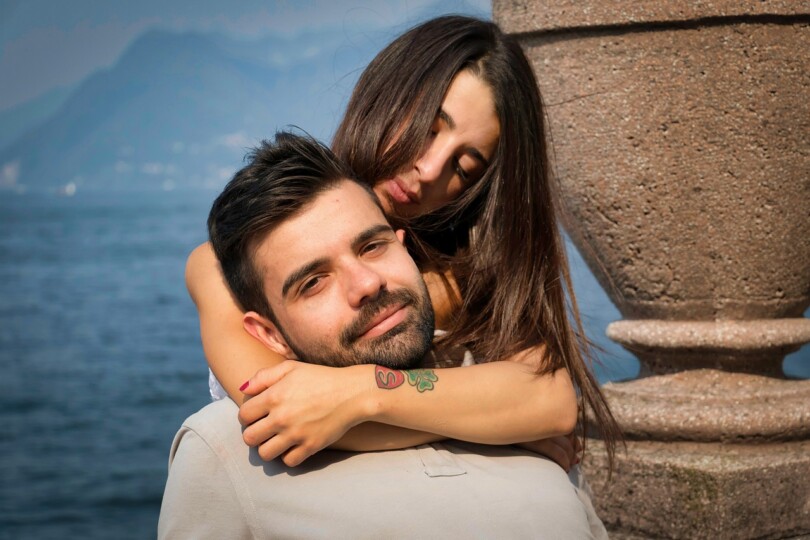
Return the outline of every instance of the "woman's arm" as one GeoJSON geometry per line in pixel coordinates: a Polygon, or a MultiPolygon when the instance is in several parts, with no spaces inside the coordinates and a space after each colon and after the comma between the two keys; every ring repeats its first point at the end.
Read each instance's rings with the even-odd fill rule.
{"type": "MultiPolygon", "coordinates": [[[[189,292],[199,311],[201,334],[205,355],[212,370],[231,398],[238,404],[242,404],[248,396],[239,390],[242,383],[262,369],[275,366],[283,362],[284,358],[268,349],[244,331],[242,320],[243,314],[230,293],[210,244],[206,243],[196,248],[189,257],[186,268],[186,281],[189,292]]],[[[368,421],[351,429],[333,443],[333,447],[345,450],[366,451],[402,448],[438,441],[447,437],[425,431],[421,428],[409,429],[395,425],[395,421],[384,423],[368,421]]],[[[436,276],[426,276],[438,321],[451,317],[451,302],[436,276]]],[[[275,391],[252,398],[251,413],[257,419],[268,416],[275,391]]],[[[510,413],[521,419],[531,408],[527,401],[522,407],[510,413]]],[[[430,416],[445,416],[446,405],[439,403],[430,416]]],[[[333,395],[327,394],[321,403],[325,408],[333,408],[333,395]]],[[[452,378],[441,383],[445,388],[453,385],[452,378]]],[[[486,430],[486,423],[478,421],[479,430],[486,430]]],[[[318,381],[310,381],[308,387],[312,390],[318,381]]],[[[353,427],[347,423],[337,431],[353,427]]],[[[268,435],[255,443],[264,442],[272,435],[268,435]]],[[[404,407],[399,410],[400,415],[404,414],[404,407]]],[[[498,404],[493,402],[492,407],[498,408],[498,404]]],[[[502,393],[514,395],[513,391],[502,393]]],[[[459,417],[459,421],[464,422],[464,417],[459,417]]],[[[527,373],[521,375],[525,380],[527,373]]],[[[463,402],[456,405],[463,407],[463,402]]]]}
{"type": "Polygon", "coordinates": [[[243,403],[246,396],[239,390],[239,386],[249,377],[262,368],[271,367],[282,362],[284,358],[263,345],[245,331],[243,325],[243,313],[230,292],[210,243],[205,243],[194,249],[187,260],[185,276],[187,289],[198,310],[200,322],[200,332],[205,356],[212,371],[228,394],[238,405],[243,403]]]}
{"type": "Polygon", "coordinates": [[[378,422],[463,440],[491,444],[509,444],[566,435],[573,431],[577,418],[577,400],[570,378],[564,369],[539,377],[531,364],[505,361],[460,368],[428,370],[394,371],[371,365],[334,368],[287,361],[278,366],[258,372],[248,383],[245,392],[258,397],[246,401],[240,409],[239,419],[246,427],[243,438],[250,446],[258,446],[261,457],[268,460],[281,455],[287,465],[297,465],[309,456],[339,439],[347,429],[364,422],[378,422]]]}

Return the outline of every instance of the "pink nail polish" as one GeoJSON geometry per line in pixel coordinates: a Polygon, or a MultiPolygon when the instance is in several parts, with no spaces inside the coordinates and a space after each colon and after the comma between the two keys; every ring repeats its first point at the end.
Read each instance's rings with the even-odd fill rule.
{"type": "Polygon", "coordinates": [[[249,385],[249,381],[246,381],[239,389],[240,391],[244,391],[248,386],[249,385]]]}

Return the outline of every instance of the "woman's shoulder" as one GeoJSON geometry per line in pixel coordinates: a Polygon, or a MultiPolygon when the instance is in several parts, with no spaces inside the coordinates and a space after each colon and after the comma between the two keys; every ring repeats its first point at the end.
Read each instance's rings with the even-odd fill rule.
{"type": "Polygon", "coordinates": [[[458,286],[452,272],[448,270],[442,272],[435,270],[423,271],[422,275],[428,290],[434,310],[437,328],[447,328],[458,310],[460,303],[460,294],[458,286]]]}

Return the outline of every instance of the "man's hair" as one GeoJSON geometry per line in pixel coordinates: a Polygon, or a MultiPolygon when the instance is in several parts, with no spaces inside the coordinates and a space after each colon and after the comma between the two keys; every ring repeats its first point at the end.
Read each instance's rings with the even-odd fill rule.
{"type": "Polygon", "coordinates": [[[249,164],[238,171],[213,203],[208,219],[209,238],[228,284],[237,301],[245,311],[255,311],[277,323],[266,296],[263,284],[263,270],[254,263],[254,254],[259,243],[277,226],[296,215],[319,195],[345,180],[353,181],[364,187],[378,205],[376,197],[367,186],[358,182],[353,172],[326,147],[311,137],[285,132],[277,132],[274,141],[264,140],[245,157],[249,164]]]}

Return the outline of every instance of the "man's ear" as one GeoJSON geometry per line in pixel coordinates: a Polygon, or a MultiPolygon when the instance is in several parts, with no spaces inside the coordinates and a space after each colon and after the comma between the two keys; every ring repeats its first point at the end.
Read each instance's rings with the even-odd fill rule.
{"type": "Polygon", "coordinates": [[[400,242],[404,244],[405,235],[406,233],[404,229],[398,229],[394,232],[400,242]]]}
{"type": "Polygon", "coordinates": [[[253,311],[249,311],[243,315],[243,326],[247,332],[270,349],[276,352],[287,359],[298,359],[277,327],[273,322],[253,311]]]}

